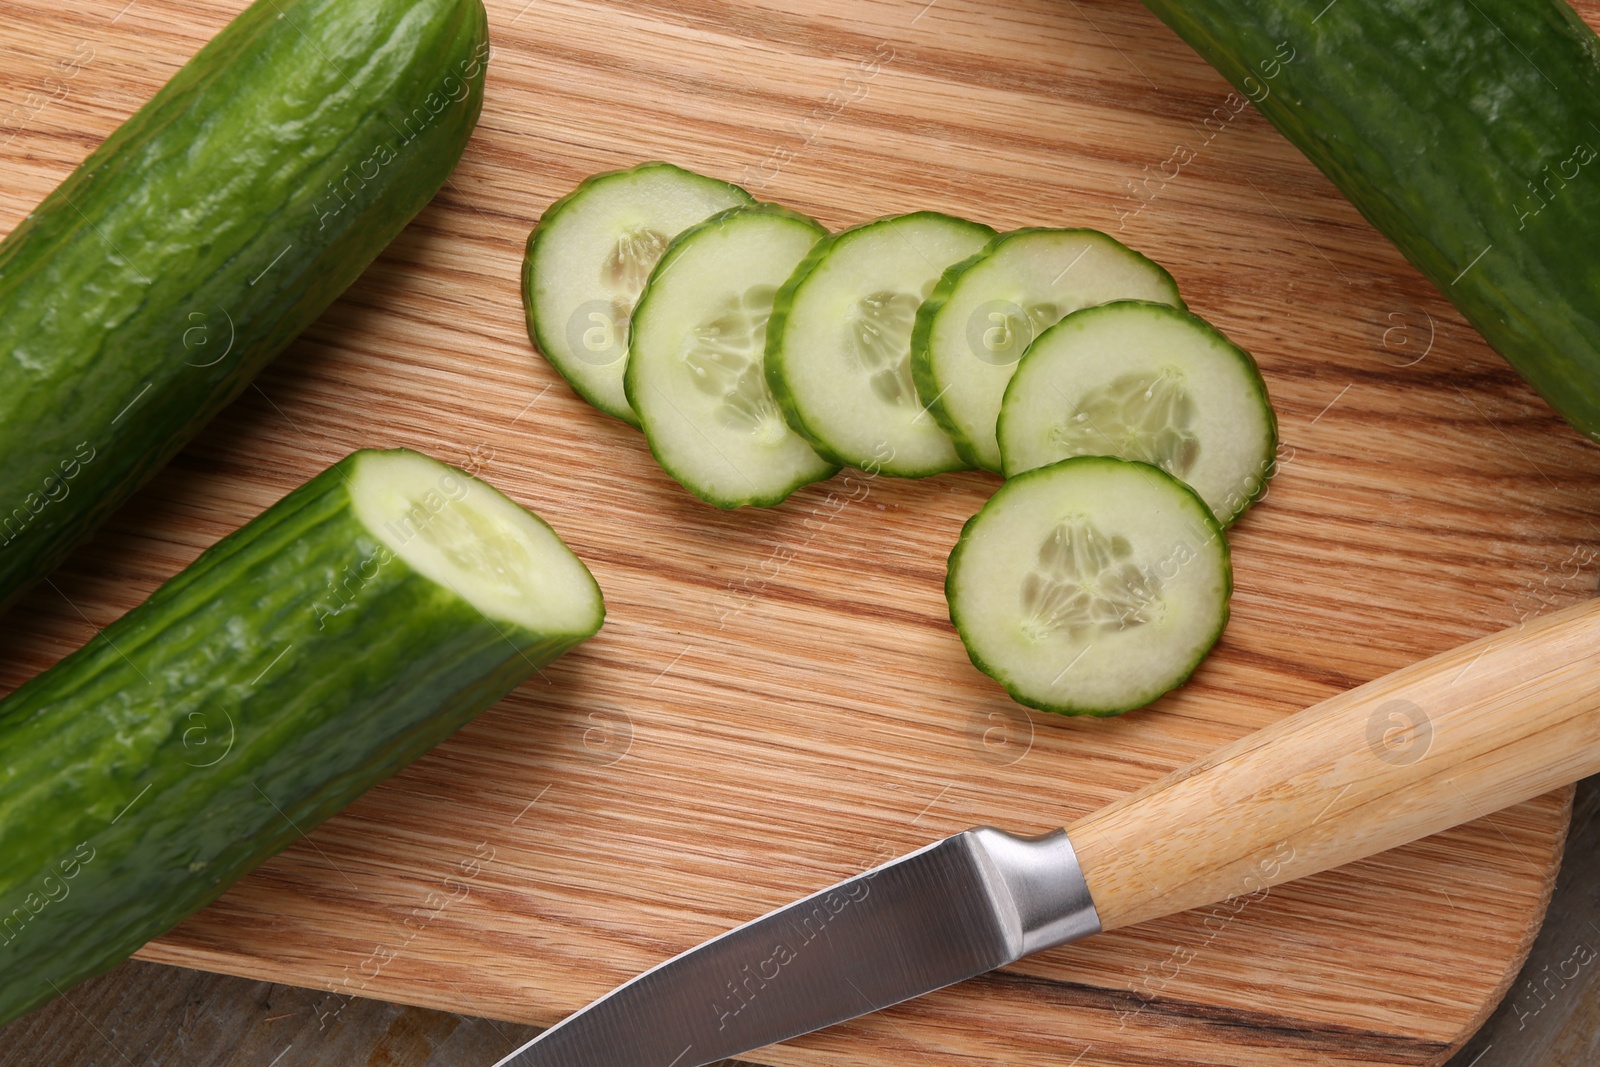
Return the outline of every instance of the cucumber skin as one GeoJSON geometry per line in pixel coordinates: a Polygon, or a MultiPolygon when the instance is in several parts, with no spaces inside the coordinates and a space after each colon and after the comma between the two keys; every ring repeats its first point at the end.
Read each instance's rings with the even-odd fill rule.
{"type": "MultiPolygon", "coordinates": [[[[635,308],[631,321],[637,321],[651,292],[651,282],[665,271],[678,256],[685,240],[694,234],[735,215],[757,213],[792,219],[813,229],[824,241],[827,236],[826,227],[808,216],[778,204],[759,202],[752,205],[726,209],[683,231],[673,239],[656,264],[635,308]]],[[[647,445],[658,465],[692,495],[703,502],[725,510],[746,506],[766,507],[779,505],[802,486],[829,479],[839,472],[840,466],[827,456],[821,456],[832,468],[819,476],[798,481],[778,493],[766,496],[751,496],[734,499],[715,497],[701,490],[689,479],[682,477],[665,459],[646,432],[647,445]]],[[[624,376],[624,385],[629,402],[635,413],[640,408],[634,397],[637,388],[630,351],[629,367],[624,376]]]]}
{"type": "MultiPolygon", "coordinates": [[[[756,200],[742,187],[685,169],[664,161],[648,161],[634,166],[595,174],[585,179],[571,191],[553,202],[542,214],[526,241],[521,277],[521,292],[527,329],[530,339],[542,356],[549,350],[534,312],[534,294],[533,290],[535,257],[541,235],[547,232],[545,224],[555,218],[597,183],[654,168],[666,168],[704,181],[722,184],[742,195],[753,205],[756,200]]],[[[642,429],[638,414],[630,408],[619,410],[605,404],[576,379],[569,376],[558,363],[546,356],[546,360],[579,396],[596,409],[614,417],[637,429],[642,429]]]]}
{"type": "Polygon", "coordinates": [[[1159,264],[1104,233],[1083,228],[1028,227],[998,234],[979,252],[949,267],[919,309],[913,328],[911,366],[914,384],[924,405],[953,442],[957,452],[970,467],[998,474],[1003,472],[988,465],[950,416],[942,400],[943,393],[933,374],[931,350],[931,336],[934,320],[939,310],[947,303],[964,271],[993,254],[1010,238],[1037,233],[1094,233],[1116,243],[1132,254],[1146,261],[1170,282],[1176,307],[1183,311],[1187,308],[1170,273],[1159,264]]]}
{"type": "MultiPolygon", "coordinates": [[[[1193,497],[1213,537],[1221,546],[1226,586],[1224,590],[1223,606],[1212,638],[1185,671],[1164,693],[1184,685],[1214,648],[1228,622],[1233,588],[1230,547],[1225,532],[1203,500],[1185,483],[1150,464],[1107,457],[1079,456],[1066,459],[1024,472],[1009,479],[990,498],[990,503],[1009,489],[1033,478],[1041,478],[1068,464],[1091,463],[1129,463],[1148,468],[1193,497]]],[[[1037,710],[1066,716],[1109,718],[1148,706],[1164,692],[1150,699],[1114,709],[1087,710],[1070,705],[1051,704],[1031,698],[1010,683],[1001,672],[982,659],[969,642],[955,607],[954,581],[959,560],[985,510],[981,509],[966,522],[948,558],[945,590],[950,619],[973,665],[1003,687],[1015,702],[1037,710]]]]}
{"type": "Polygon", "coordinates": [[[83,979],[105,970],[216,897],[252,868],[419,756],[588,634],[538,635],[507,621],[491,621],[448,589],[416,574],[396,555],[380,556],[380,542],[351,514],[346,479],[360,452],[326,470],[210,549],[100,635],[0,703],[0,972],[0,1024],[17,1016],[83,979]],[[326,609],[339,582],[374,569],[336,615],[326,609]],[[213,752],[231,734],[234,741],[219,761],[213,752]],[[88,855],[69,880],[65,864],[88,855]]]}
{"type": "MultiPolygon", "coordinates": [[[[839,241],[867,229],[913,217],[937,217],[994,234],[993,229],[983,224],[933,211],[920,211],[875,219],[846,229],[822,239],[797,267],[793,275],[778,291],[768,330],[764,370],[771,390],[790,427],[811,445],[820,456],[840,467],[853,466],[852,461],[837,454],[818,438],[807,426],[783,378],[783,351],[782,338],[787,319],[799,288],[839,241]]],[[[893,459],[892,448],[889,455],[862,468],[869,473],[882,473],[899,477],[920,478],[969,468],[963,464],[939,469],[912,472],[889,469],[893,459]]]]}
{"type": "Polygon", "coordinates": [[[0,243],[0,367],[0,610],[60,562],[338,296],[431,198],[457,162],[479,115],[488,42],[481,0],[259,0],[232,21],[0,243]]]}
{"type": "Polygon", "coordinates": [[[1145,0],[1145,4],[1246,95],[1461,312],[1573,427],[1600,442],[1600,259],[1600,118],[1600,40],[1569,6],[1556,0],[1414,0],[1386,5],[1310,7],[1279,0],[1145,0]]]}

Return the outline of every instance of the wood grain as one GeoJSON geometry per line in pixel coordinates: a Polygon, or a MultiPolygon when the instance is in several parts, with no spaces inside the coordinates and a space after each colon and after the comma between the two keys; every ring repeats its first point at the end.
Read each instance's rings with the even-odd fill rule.
{"type": "Polygon", "coordinates": [[[1445,652],[1333,697],[1256,732],[1067,827],[1104,930],[1114,930],[1222,901],[1233,911],[1265,897],[1274,886],[1351,863],[1600,772],[1600,599],[1592,599],[1445,652]]]}
{"type": "MultiPolygon", "coordinates": [[[[596,571],[611,608],[606,630],[440,748],[266,866],[143,954],[244,975],[545,1025],[668,954],[877,860],[979,822],[1036,832],[1071,821],[1208,752],[1343,689],[1592,592],[1600,569],[1600,453],[1563,424],[1297,153],[1179,41],[1132,0],[811,0],[797,7],[768,0],[490,0],[494,55],[482,125],[446,189],[349,293],[62,571],[0,622],[0,685],[13,686],[86,640],[223,534],[356,446],[408,445],[481,472],[548,519],[596,571]],[[1230,630],[1191,684],[1149,710],[1104,723],[1023,713],[968,664],[944,614],[944,556],[996,482],[978,473],[907,482],[842,475],[770,511],[723,514],[696,503],[656,468],[638,434],[582,405],[527,344],[516,287],[522,242],[542,209],[587,174],[656,156],[737,181],[836,227],[898,210],[933,208],[997,225],[1091,225],[1112,233],[1171,268],[1191,306],[1257,355],[1280,415],[1285,447],[1277,481],[1232,534],[1237,588],[1230,630]]],[[[1239,915],[1176,914],[1037,957],[960,987],[754,1056],[778,1065],[969,1064],[1437,1064],[1472,1030],[1508,983],[1536,928],[1561,848],[1571,794],[1561,791],[1402,849],[1283,887],[1239,915]]],[[[8,229],[241,6],[227,0],[1,0],[0,229],[8,229]]]]}
{"type": "Polygon", "coordinates": [[[188,1067],[488,1067],[535,1036],[534,1028],[363,999],[346,1002],[325,992],[131,960],[105,975],[89,980],[61,998],[0,1030],[0,1067],[38,1067],[42,1064],[70,1064],[74,1067],[127,1067],[128,1063],[188,1067]]]}

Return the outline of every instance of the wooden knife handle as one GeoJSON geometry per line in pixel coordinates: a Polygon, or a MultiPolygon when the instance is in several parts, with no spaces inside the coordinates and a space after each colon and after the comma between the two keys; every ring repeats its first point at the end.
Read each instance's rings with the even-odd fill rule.
{"type": "Polygon", "coordinates": [[[1545,616],[1418,663],[1327,700],[1267,727],[1067,827],[1104,930],[1245,895],[1374,854],[1476,818],[1600,771],[1600,604],[1597,600],[1545,616]]]}

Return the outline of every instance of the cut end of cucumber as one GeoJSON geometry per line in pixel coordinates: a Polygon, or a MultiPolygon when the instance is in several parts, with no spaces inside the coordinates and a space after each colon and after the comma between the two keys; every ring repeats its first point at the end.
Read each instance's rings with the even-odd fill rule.
{"type": "Polygon", "coordinates": [[[600,590],[586,567],[543,521],[487,484],[455,468],[408,450],[359,452],[350,470],[349,491],[356,516],[376,538],[417,573],[452,590],[489,618],[519,625],[536,633],[587,635],[599,630],[605,612],[600,590]]]}

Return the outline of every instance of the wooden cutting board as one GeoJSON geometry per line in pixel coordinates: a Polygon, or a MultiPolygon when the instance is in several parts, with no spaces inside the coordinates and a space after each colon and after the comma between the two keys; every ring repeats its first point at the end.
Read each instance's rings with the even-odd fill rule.
{"type": "MultiPolygon", "coordinates": [[[[0,622],[0,683],[9,689],[87,639],[218,538],[354,447],[406,445],[475,469],[547,518],[596,572],[611,611],[603,633],[142,953],[153,959],[321,987],[328,1018],[358,994],[546,1025],[639,970],[734,924],[899,852],[977,823],[1042,832],[1337,690],[1593,592],[1600,566],[1600,452],[1564,425],[1310,165],[1188,49],[1133,0],[636,0],[490,0],[494,53],[482,123],[450,184],[364,278],[56,577],[0,622]],[[1234,620],[1194,682],[1148,710],[1108,722],[1023,712],[969,664],[944,612],[943,565],[960,527],[997,484],[981,473],[905,481],[846,474],[768,510],[724,514],[695,502],[654,465],[639,434],[583,405],[527,343],[516,284],[524,239],[543,208],[587,174],[657,157],[731,179],[837,227],[905,209],[934,208],[997,225],[1087,225],[1109,231],[1171,268],[1191,306],[1258,356],[1282,421],[1282,466],[1267,498],[1234,530],[1234,620]]],[[[1366,862],[1275,890],[1263,901],[1182,915],[1037,956],[991,976],[751,1057],[775,1065],[1439,1064],[1509,983],[1541,916],[1568,822],[1569,794],[1559,792],[1366,862]]],[[[238,0],[0,0],[0,229],[7,230],[241,6],[238,0]]]]}

